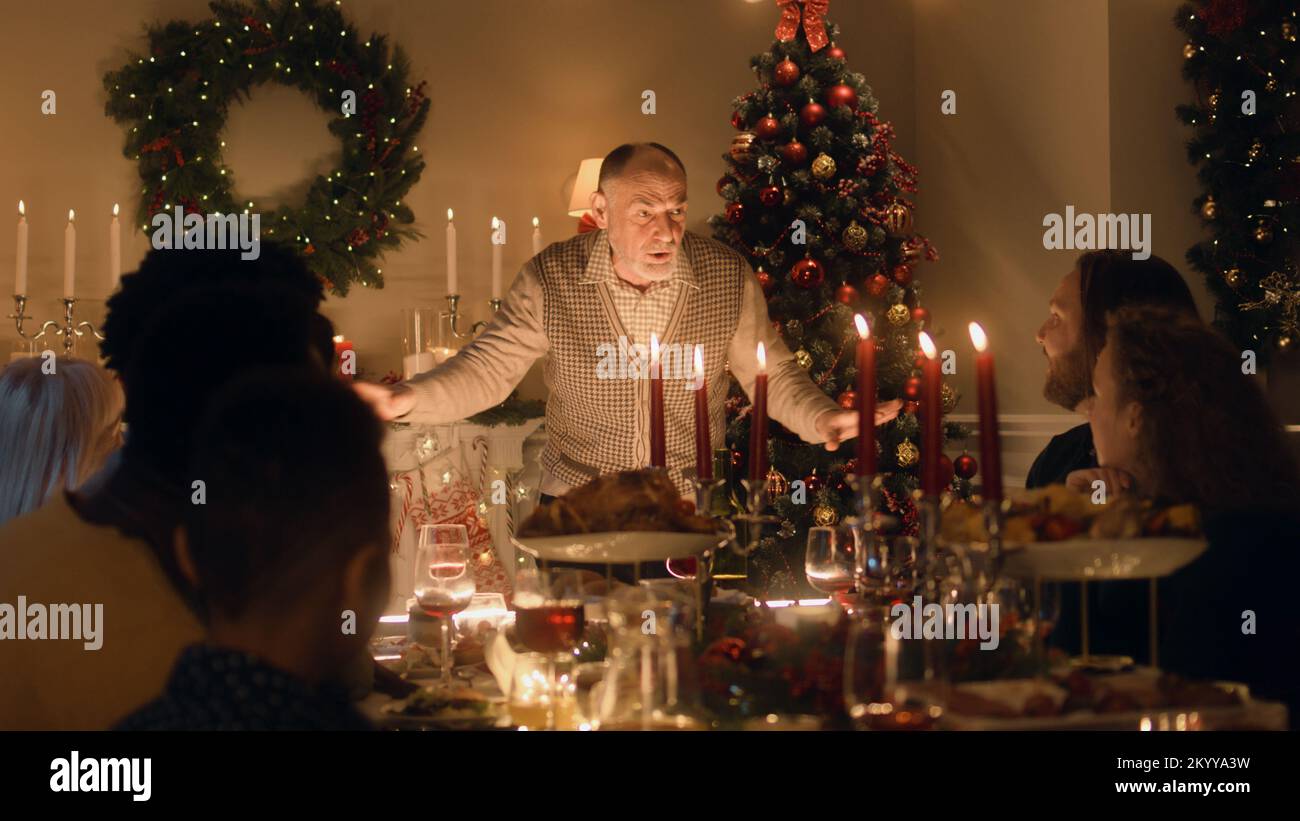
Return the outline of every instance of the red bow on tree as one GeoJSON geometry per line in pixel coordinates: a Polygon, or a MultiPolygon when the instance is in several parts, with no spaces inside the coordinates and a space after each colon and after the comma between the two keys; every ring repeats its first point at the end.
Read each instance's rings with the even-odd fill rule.
{"type": "Polygon", "coordinates": [[[829,6],[829,0],[775,0],[781,11],[781,17],[776,29],[776,37],[785,43],[795,38],[802,18],[804,30],[812,51],[816,52],[828,44],[828,36],[826,32],[824,18],[829,6]]]}

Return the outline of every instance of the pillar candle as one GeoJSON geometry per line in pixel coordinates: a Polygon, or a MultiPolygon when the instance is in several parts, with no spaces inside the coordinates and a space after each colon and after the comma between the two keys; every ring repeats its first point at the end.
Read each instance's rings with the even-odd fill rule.
{"type": "Polygon", "coordinates": [[[21,199],[18,206],[19,215],[17,226],[16,251],[15,295],[25,295],[27,291],[28,233],[28,225],[25,216],[25,206],[21,199]]]}
{"type": "Polygon", "coordinates": [[[74,221],[75,217],[74,211],[70,210],[64,238],[64,270],[63,287],[64,297],[70,299],[74,297],[75,285],[75,262],[76,234],[74,221]]]}
{"type": "Polygon", "coordinates": [[[925,356],[922,372],[922,402],[921,485],[923,496],[937,496],[941,493],[939,463],[942,447],[941,422],[942,416],[941,389],[941,372],[937,349],[927,333],[921,331],[918,340],[925,356]]]}
{"type": "Polygon", "coordinates": [[[492,247],[491,264],[491,298],[501,298],[501,281],[502,259],[505,236],[505,223],[494,216],[491,223],[492,229],[491,243],[492,247]],[[500,241],[498,241],[498,231],[500,231],[500,241]]]}
{"type": "Polygon", "coordinates": [[[533,219],[532,247],[534,255],[539,254],[543,248],[542,235],[540,229],[540,225],[539,218],[535,217],[533,219]]]}
{"type": "Polygon", "coordinates": [[[447,286],[448,294],[457,294],[457,262],[456,231],[453,220],[453,210],[449,208],[447,212],[448,216],[448,223],[446,231],[447,286]]]}
{"type": "Polygon", "coordinates": [[[119,205],[115,203],[113,207],[113,215],[110,226],[109,237],[109,293],[112,294],[120,283],[121,273],[121,235],[119,215],[119,205]]]}
{"type": "Polygon", "coordinates": [[[857,475],[861,477],[872,476],[877,472],[877,461],[874,420],[876,403],[875,342],[870,336],[869,327],[864,317],[855,314],[855,322],[859,335],[856,356],[857,379],[856,384],[859,423],[857,449],[857,475]]]}
{"type": "Polygon", "coordinates": [[[756,354],[758,365],[752,399],[749,466],[749,480],[754,481],[762,481],[768,472],[767,456],[768,428],[767,399],[768,377],[766,370],[765,346],[760,341],[757,346],[756,354]]]}
{"type": "Polygon", "coordinates": [[[651,333],[650,404],[650,466],[655,467],[666,467],[663,390],[663,384],[661,376],[660,347],[657,335],[651,333]]]}
{"type": "Polygon", "coordinates": [[[981,469],[983,473],[983,497],[989,501],[1000,502],[1003,498],[999,427],[993,355],[988,348],[987,338],[980,324],[972,322],[969,326],[970,336],[977,352],[976,362],[981,460],[981,469]]]}
{"type": "Polygon", "coordinates": [[[351,379],[355,378],[355,352],[353,343],[340,334],[333,337],[334,345],[335,359],[338,375],[346,379],[351,379]],[[353,352],[351,368],[351,373],[346,372],[343,357],[344,352],[353,352]]]}
{"type": "Polygon", "coordinates": [[[703,360],[703,345],[696,345],[694,352],[695,400],[695,422],[696,466],[698,478],[702,481],[709,481],[713,479],[711,438],[710,433],[707,381],[705,375],[703,360]]]}

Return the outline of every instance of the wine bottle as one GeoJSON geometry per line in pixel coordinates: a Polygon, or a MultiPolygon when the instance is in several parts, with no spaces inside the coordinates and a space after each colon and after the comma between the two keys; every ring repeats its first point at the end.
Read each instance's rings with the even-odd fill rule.
{"type": "MultiPolygon", "coordinates": [[[[714,493],[710,501],[709,515],[716,518],[732,519],[745,511],[736,493],[731,455],[729,448],[718,448],[713,451],[713,466],[715,478],[724,480],[725,484],[714,493]]],[[[714,552],[710,574],[711,578],[723,586],[739,586],[748,579],[747,557],[739,554],[728,546],[714,552]]]]}

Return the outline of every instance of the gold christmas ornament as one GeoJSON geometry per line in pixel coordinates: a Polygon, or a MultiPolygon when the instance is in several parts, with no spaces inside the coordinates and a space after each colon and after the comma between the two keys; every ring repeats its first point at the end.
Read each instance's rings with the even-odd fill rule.
{"type": "Polygon", "coordinates": [[[959,397],[957,391],[945,382],[941,387],[941,401],[944,414],[950,414],[956,407],[959,397]]]}
{"type": "Polygon", "coordinates": [[[884,227],[888,234],[895,237],[910,234],[912,229],[913,219],[911,209],[901,202],[895,202],[886,211],[884,222],[884,227]]]}
{"type": "Polygon", "coordinates": [[[1271,227],[1266,222],[1262,221],[1255,227],[1254,236],[1257,243],[1262,244],[1269,244],[1273,239],[1273,232],[1271,227]]]}
{"type": "Polygon", "coordinates": [[[1248,150],[1247,155],[1249,160],[1254,161],[1259,159],[1263,153],[1263,147],[1262,143],[1259,139],[1255,139],[1248,150]]]}
{"type": "Polygon", "coordinates": [[[1213,109],[1217,108],[1221,98],[1221,93],[1217,90],[1210,94],[1208,98],[1209,106],[1213,109]]]}
{"type": "Polygon", "coordinates": [[[1241,284],[1242,278],[1240,270],[1237,266],[1233,266],[1223,272],[1223,277],[1226,283],[1231,287],[1235,289],[1241,284]]]}
{"type": "Polygon", "coordinates": [[[898,464],[902,467],[909,467],[915,464],[919,458],[919,450],[916,445],[909,440],[905,440],[897,446],[896,453],[896,457],[898,464]]]}
{"type": "Polygon", "coordinates": [[[911,313],[905,304],[899,303],[891,306],[888,310],[886,315],[889,322],[899,326],[907,324],[911,318],[911,313]]]}
{"type": "Polygon", "coordinates": [[[861,251],[866,246],[868,239],[868,231],[854,220],[843,232],[843,240],[846,247],[855,252],[861,251]]]}
{"type": "Polygon", "coordinates": [[[800,367],[806,370],[810,369],[813,363],[812,355],[807,351],[803,349],[799,349],[795,353],[796,360],[800,367]]]}
{"type": "Polygon", "coordinates": [[[1279,350],[1285,352],[1291,350],[1294,346],[1294,341],[1292,337],[1287,335],[1279,336],[1276,343],[1279,350]]]}
{"type": "Polygon", "coordinates": [[[729,153],[732,159],[739,163],[748,163],[751,157],[753,144],[757,138],[756,134],[746,131],[738,134],[734,137],[729,150],[729,153]]]}
{"type": "Polygon", "coordinates": [[[817,505],[813,511],[813,519],[816,525],[824,527],[835,525],[838,521],[838,515],[832,507],[825,505],[817,505]]]}
{"type": "Polygon", "coordinates": [[[1266,81],[1264,86],[1265,90],[1269,92],[1275,92],[1277,89],[1277,83],[1275,79],[1271,78],[1266,81]]]}
{"type": "Polygon", "coordinates": [[[1201,214],[1204,219],[1209,220],[1213,220],[1217,218],[1217,204],[1212,197],[1207,197],[1201,208],[1201,214]]]}
{"type": "Polygon", "coordinates": [[[1289,21],[1284,21],[1281,25],[1281,34],[1283,39],[1292,42],[1296,42],[1297,37],[1295,25],[1289,21]]]}
{"type": "Polygon", "coordinates": [[[1191,59],[1196,56],[1198,50],[1196,46],[1189,41],[1184,45],[1182,53],[1185,59],[1191,59]]]}
{"type": "Polygon", "coordinates": [[[792,192],[789,188],[785,188],[783,195],[783,206],[788,207],[794,202],[794,196],[792,192]]]}
{"type": "Polygon", "coordinates": [[[768,483],[769,494],[775,496],[782,496],[789,494],[789,483],[785,476],[775,467],[771,467],[766,476],[768,483]]]}
{"type": "Polygon", "coordinates": [[[813,176],[820,180],[826,180],[834,176],[837,170],[835,162],[829,155],[821,152],[814,160],[811,167],[813,176]]]}

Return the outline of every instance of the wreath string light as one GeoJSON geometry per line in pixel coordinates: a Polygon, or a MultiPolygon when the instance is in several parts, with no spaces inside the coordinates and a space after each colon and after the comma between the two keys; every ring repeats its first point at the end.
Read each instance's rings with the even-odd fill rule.
{"type": "Polygon", "coordinates": [[[148,28],[148,53],[105,75],[108,115],[129,128],[123,154],[137,162],[142,188],[136,223],[147,233],[154,215],[181,207],[185,214],[259,212],[254,202],[237,196],[233,171],[224,164],[222,133],[231,104],[246,99],[263,82],[275,82],[300,89],[333,116],[328,129],[341,142],[342,160],[336,168],[312,182],[303,205],[261,212],[262,241],[280,241],[294,247],[333,293],[345,296],[352,284],[378,288],[383,286],[381,254],[419,236],[406,196],[425,166],[414,140],[428,116],[430,104],[422,83],[411,83],[407,56],[380,34],[362,40],[335,3],[318,0],[217,0],[209,4],[213,17],[198,23],[176,21],[148,28]]]}

